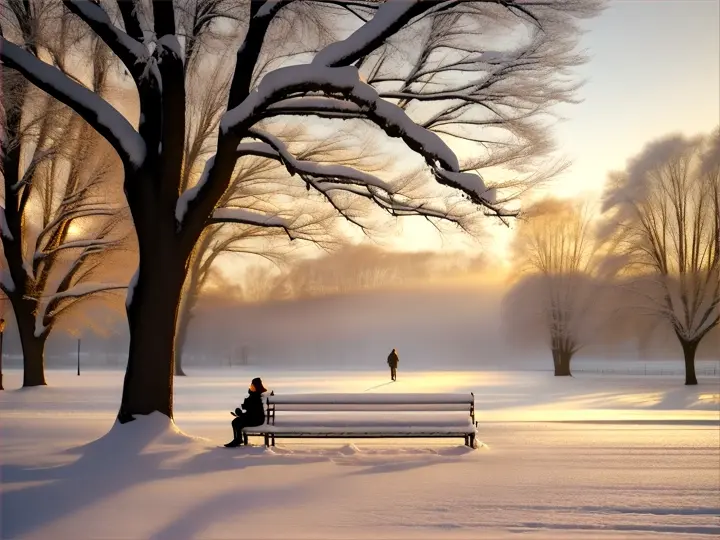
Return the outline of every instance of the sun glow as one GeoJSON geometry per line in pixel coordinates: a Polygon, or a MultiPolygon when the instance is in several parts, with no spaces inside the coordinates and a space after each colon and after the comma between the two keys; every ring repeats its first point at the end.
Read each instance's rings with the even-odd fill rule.
{"type": "Polygon", "coordinates": [[[68,227],[67,232],[68,237],[72,239],[81,236],[84,230],[82,226],[73,220],[68,227]]]}

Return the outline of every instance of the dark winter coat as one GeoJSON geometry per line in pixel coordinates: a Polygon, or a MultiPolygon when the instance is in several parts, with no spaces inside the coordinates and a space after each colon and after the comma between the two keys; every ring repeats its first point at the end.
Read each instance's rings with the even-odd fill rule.
{"type": "Polygon", "coordinates": [[[243,424],[249,427],[262,425],[265,421],[265,413],[264,404],[261,393],[251,391],[241,406],[244,411],[243,418],[243,424]]]}
{"type": "Polygon", "coordinates": [[[397,368],[399,362],[399,358],[395,351],[392,351],[388,357],[387,361],[388,365],[392,368],[397,368]]]}

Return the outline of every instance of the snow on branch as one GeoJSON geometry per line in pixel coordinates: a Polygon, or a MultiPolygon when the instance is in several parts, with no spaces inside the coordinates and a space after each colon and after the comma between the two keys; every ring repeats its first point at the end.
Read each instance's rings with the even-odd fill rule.
{"type": "Polygon", "coordinates": [[[296,159],[289,151],[284,142],[271,134],[255,129],[249,130],[249,135],[270,145],[276,152],[290,174],[302,173],[317,177],[332,178],[339,183],[346,183],[377,187],[389,193],[393,193],[393,187],[379,178],[375,176],[344,165],[324,164],[319,164],[315,162],[296,159]]]}
{"type": "MultiPolygon", "coordinates": [[[[78,208],[68,210],[60,213],[51,221],[46,226],[38,235],[36,242],[37,251],[40,251],[40,246],[42,242],[48,235],[52,234],[59,225],[74,219],[90,217],[109,216],[116,216],[124,207],[112,206],[91,203],[82,205],[78,208]]],[[[76,201],[76,195],[73,195],[63,200],[62,205],[68,205],[76,201]]]]}
{"type": "Polygon", "coordinates": [[[142,43],[136,40],[115,26],[104,9],[98,4],[84,0],[62,0],[68,9],[82,19],[108,46],[113,52],[125,65],[133,76],[139,75],[137,64],[148,55],[148,50],[142,43]]]}
{"type": "Polygon", "coordinates": [[[298,174],[308,186],[319,192],[337,212],[351,223],[365,231],[365,226],[342,207],[334,198],[334,193],[346,193],[367,199],[395,217],[410,216],[421,216],[427,219],[434,218],[454,222],[462,227],[462,216],[452,217],[449,212],[434,208],[426,204],[415,204],[411,201],[396,197],[396,188],[374,176],[346,166],[321,164],[297,159],[292,156],[283,143],[273,136],[251,129],[251,133],[260,138],[275,142],[277,148],[266,142],[241,143],[237,149],[239,157],[250,155],[274,159],[283,163],[291,174],[298,174]]]}
{"type": "Polygon", "coordinates": [[[34,336],[40,337],[49,331],[54,321],[65,311],[77,302],[82,299],[95,294],[128,289],[128,284],[100,283],[84,282],[86,283],[80,283],[51,295],[45,296],[39,298],[31,297],[27,298],[42,300],[42,304],[39,306],[36,318],[34,336]],[[65,301],[65,305],[60,305],[65,301]]]}
{"type": "Polygon", "coordinates": [[[41,252],[37,252],[33,255],[35,260],[40,260],[45,258],[60,251],[72,249],[87,248],[104,248],[118,243],[116,240],[95,238],[93,239],[86,239],[67,242],[49,250],[41,252]]]}
{"type": "Polygon", "coordinates": [[[208,221],[208,225],[223,223],[234,223],[267,227],[280,228],[284,229],[290,238],[293,239],[290,229],[290,223],[282,217],[257,212],[241,208],[219,208],[214,210],[212,216],[208,221]]]}
{"type": "Polygon", "coordinates": [[[512,215],[495,206],[496,196],[494,190],[489,190],[479,175],[461,172],[457,157],[438,135],[418,125],[399,107],[380,98],[374,88],[360,81],[357,69],[352,66],[333,68],[312,64],[308,66],[293,66],[279,69],[267,75],[244,103],[226,113],[221,122],[221,129],[226,131],[246,122],[275,97],[301,89],[330,91],[342,93],[353,102],[354,108],[350,109],[340,100],[323,98],[295,98],[284,102],[285,112],[289,102],[304,114],[312,114],[315,107],[321,113],[336,110],[341,113],[357,110],[380,127],[390,136],[402,138],[411,149],[424,156],[439,183],[464,191],[474,203],[484,206],[497,215],[512,215]],[[308,105],[303,108],[304,99],[308,105]]]}
{"type": "Polygon", "coordinates": [[[311,115],[326,118],[361,119],[365,117],[360,107],[354,103],[334,98],[326,97],[297,97],[279,101],[269,106],[262,114],[263,118],[281,115],[311,115]]]}
{"type": "Polygon", "coordinates": [[[348,66],[376,49],[384,43],[386,39],[396,33],[415,16],[420,14],[440,2],[428,0],[406,0],[404,1],[387,1],[380,5],[373,18],[364,24],[347,38],[345,40],[333,43],[326,47],[316,55],[313,63],[329,67],[348,66]]]}
{"type": "Polygon", "coordinates": [[[206,183],[215,161],[215,156],[213,156],[206,161],[204,169],[196,185],[184,191],[177,199],[175,215],[178,226],[182,223],[187,212],[189,204],[197,197],[200,191],[206,183]]]}
{"type": "Polygon", "coordinates": [[[8,41],[4,37],[0,37],[0,60],[2,64],[21,73],[30,82],[50,95],[73,109],[114,147],[123,162],[138,169],[146,158],[146,147],[142,138],[125,117],[97,94],[76,82],[56,68],[40,60],[30,53],[8,41]]]}
{"type": "Polygon", "coordinates": [[[13,242],[14,238],[10,229],[6,218],[5,211],[4,207],[0,207],[0,235],[13,242]]]}
{"type": "Polygon", "coordinates": [[[6,293],[15,291],[15,284],[10,273],[8,269],[2,268],[0,271],[0,289],[6,293]]]}
{"type": "Polygon", "coordinates": [[[443,167],[452,171],[459,172],[459,164],[456,155],[442,140],[439,136],[419,126],[411,120],[403,110],[379,97],[375,89],[360,80],[357,68],[350,66],[335,68],[313,64],[280,68],[266,75],[258,86],[243,103],[225,113],[221,122],[221,133],[225,133],[246,127],[254,122],[256,115],[273,102],[296,92],[319,91],[330,93],[340,93],[360,107],[368,118],[384,129],[389,136],[402,138],[410,148],[425,156],[429,162],[440,162],[443,167]]]}
{"type": "Polygon", "coordinates": [[[31,161],[23,175],[15,184],[11,186],[11,189],[15,191],[19,190],[23,185],[27,185],[29,183],[37,168],[45,161],[52,158],[56,153],[56,149],[52,148],[38,151],[35,152],[31,161]]]}
{"type": "Polygon", "coordinates": [[[51,302],[65,298],[78,298],[87,296],[93,294],[118,290],[124,290],[128,288],[128,284],[96,283],[89,282],[85,283],[80,283],[73,286],[64,291],[58,292],[48,296],[40,297],[47,299],[51,302]]]}

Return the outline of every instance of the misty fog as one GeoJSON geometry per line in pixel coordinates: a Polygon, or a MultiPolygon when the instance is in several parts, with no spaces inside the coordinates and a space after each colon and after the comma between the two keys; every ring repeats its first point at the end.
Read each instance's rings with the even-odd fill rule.
{"type": "MultiPolygon", "coordinates": [[[[241,276],[235,282],[220,272],[201,294],[191,322],[184,360],[187,367],[222,367],[245,364],[261,366],[367,368],[385,369],[385,359],[391,348],[397,348],[401,359],[400,370],[418,368],[519,368],[549,370],[552,365],[546,334],[534,318],[516,314],[537,301],[532,297],[543,292],[480,257],[454,253],[392,253],[373,246],[349,246],[320,258],[305,260],[280,273],[261,267],[247,267],[255,288],[250,292],[241,276]]],[[[58,330],[49,341],[47,367],[74,367],[79,339],[82,365],[121,367],[125,365],[128,340],[121,293],[89,303],[83,313],[82,333],[67,326],[58,330]]],[[[577,358],[682,361],[680,347],[663,327],[627,319],[605,327],[579,351],[577,358]],[[627,329],[644,328],[638,335],[627,329]]],[[[9,320],[5,344],[7,366],[20,366],[21,355],[13,320],[9,320]]],[[[720,333],[716,329],[700,347],[698,359],[720,359],[720,333]]]]}

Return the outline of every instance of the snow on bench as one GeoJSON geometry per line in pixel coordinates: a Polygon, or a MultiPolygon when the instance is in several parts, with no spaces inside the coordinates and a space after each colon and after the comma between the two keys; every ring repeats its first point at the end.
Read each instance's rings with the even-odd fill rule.
{"type": "Polygon", "coordinates": [[[476,427],[473,394],[364,394],[303,394],[271,395],[266,398],[267,418],[265,425],[244,429],[246,443],[248,434],[264,436],[266,446],[274,446],[277,438],[437,438],[462,437],[467,446],[476,447],[476,427]],[[300,411],[311,414],[296,415],[300,411]]]}

